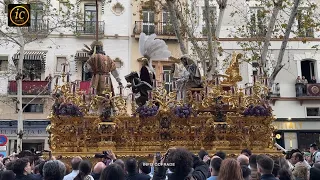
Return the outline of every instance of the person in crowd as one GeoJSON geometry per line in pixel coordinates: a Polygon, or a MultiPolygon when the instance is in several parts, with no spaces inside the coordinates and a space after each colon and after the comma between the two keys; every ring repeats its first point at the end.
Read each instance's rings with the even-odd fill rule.
{"type": "Polygon", "coordinates": [[[94,167],[93,172],[91,174],[94,179],[95,180],[99,180],[102,172],[106,167],[106,165],[102,162],[98,162],[94,167]]]}
{"type": "Polygon", "coordinates": [[[15,180],[15,176],[14,172],[10,170],[5,170],[7,171],[3,171],[0,176],[0,180],[15,180]]]}
{"type": "Polygon", "coordinates": [[[151,166],[145,164],[148,162],[144,161],[140,161],[138,166],[139,168],[139,172],[140,174],[144,174],[150,176],[150,178],[152,178],[151,171],[151,166]]]}
{"type": "MultiPolygon", "coordinates": [[[[274,167],[272,173],[274,176],[275,177],[277,178],[279,174],[280,166],[276,163],[274,163],[274,167]]],[[[259,173],[259,175],[260,175],[260,174],[259,173]]]]}
{"type": "Polygon", "coordinates": [[[5,170],[12,170],[13,172],[13,167],[15,160],[12,160],[14,161],[9,161],[11,162],[7,163],[5,168],[7,169],[5,170]]]}
{"type": "Polygon", "coordinates": [[[247,149],[243,149],[240,154],[242,154],[248,157],[250,157],[252,154],[251,150],[247,149]]]}
{"type": "Polygon", "coordinates": [[[2,161],[3,165],[7,166],[5,165],[10,162],[10,158],[9,157],[5,157],[5,159],[4,157],[2,161]]]}
{"type": "Polygon", "coordinates": [[[311,81],[310,79],[310,84],[316,84],[317,82],[316,78],[314,77],[316,76],[312,76],[311,81]]]}
{"type": "Polygon", "coordinates": [[[249,159],[249,163],[251,171],[249,179],[252,180],[259,180],[260,178],[259,174],[257,170],[257,155],[253,154],[254,155],[251,155],[249,159]]]}
{"type": "Polygon", "coordinates": [[[48,81],[48,85],[47,88],[49,92],[51,92],[52,80],[53,78],[51,74],[49,74],[45,79],[45,81],[48,81]]]}
{"type": "Polygon", "coordinates": [[[302,76],[302,82],[304,85],[308,84],[308,80],[304,77],[306,76],[302,76]]]}
{"type": "Polygon", "coordinates": [[[73,180],[79,173],[79,166],[82,160],[81,157],[75,157],[71,160],[72,172],[64,177],[63,180],[73,180]]]}
{"type": "Polygon", "coordinates": [[[308,172],[309,172],[307,167],[306,167],[304,163],[298,163],[300,162],[296,163],[293,173],[292,173],[295,178],[295,180],[309,180],[309,177],[308,179],[309,175],[308,172]]]}
{"type": "Polygon", "coordinates": [[[310,170],[310,180],[319,180],[320,178],[320,163],[315,163],[311,169],[310,170]]]}
{"type": "Polygon", "coordinates": [[[45,163],[45,161],[42,161],[39,165],[35,166],[38,167],[39,170],[37,174],[36,171],[34,175],[33,173],[33,178],[36,180],[42,180],[43,178],[43,167],[45,163]]]}
{"type": "Polygon", "coordinates": [[[33,180],[32,175],[31,177],[32,169],[28,158],[20,158],[22,159],[18,159],[13,162],[13,171],[16,175],[16,180],[33,180]]]}
{"type": "Polygon", "coordinates": [[[211,176],[206,180],[217,180],[217,178],[219,174],[221,164],[223,160],[219,157],[217,156],[215,156],[211,159],[210,164],[210,170],[211,176]]]}
{"type": "Polygon", "coordinates": [[[303,156],[300,152],[296,152],[294,153],[293,154],[291,159],[291,163],[296,167],[297,166],[303,166],[307,168],[309,170],[311,167],[305,160],[303,156]]]}
{"type": "Polygon", "coordinates": [[[46,180],[63,180],[64,177],[66,172],[66,169],[65,164],[58,160],[50,160],[45,163],[43,167],[43,179],[46,180]]]}
{"type": "Polygon", "coordinates": [[[242,171],[239,163],[234,159],[232,159],[228,158],[228,159],[223,160],[221,164],[219,174],[217,179],[220,180],[243,180],[242,171]]]}
{"type": "Polygon", "coordinates": [[[143,174],[139,174],[137,171],[137,162],[135,158],[129,158],[125,163],[125,168],[127,172],[128,176],[127,175],[127,180],[150,180],[151,178],[150,176],[143,174]]]}
{"type": "Polygon", "coordinates": [[[296,83],[302,83],[302,80],[300,76],[298,76],[296,80],[296,83]]]}
{"type": "Polygon", "coordinates": [[[278,174],[279,174],[278,176],[279,180],[295,180],[293,176],[291,171],[287,169],[282,168],[280,169],[278,174]]]}
{"type": "Polygon", "coordinates": [[[117,159],[113,162],[116,164],[118,164],[125,172],[125,164],[123,160],[121,159],[117,159]]]}
{"type": "Polygon", "coordinates": [[[240,154],[237,159],[237,160],[240,164],[242,167],[242,165],[249,166],[249,156],[243,155],[245,154],[240,154]]]}
{"type": "MultiPolygon", "coordinates": [[[[210,159],[211,159],[207,151],[206,151],[202,149],[202,150],[199,151],[198,156],[201,160],[207,164],[207,168],[209,169],[210,163],[210,159]]],[[[210,172],[209,171],[207,177],[210,177],[211,176],[210,172]]]]}
{"type": "Polygon", "coordinates": [[[0,160],[0,171],[1,173],[4,169],[5,171],[5,166],[0,160]]]}
{"type": "Polygon", "coordinates": [[[275,176],[272,173],[274,165],[274,161],[269,157],[265,155],[258,155],[257,158],[257,167],[258,171],[261,175],[261,180],[276,180],[275,176]]]}
{"type": "Polygon", "coordinates": [[[320,162],[320,153],[318,149],[318,146],[315,144],[311,144],[309,150],[310,150],[311,156],[312,164],[320,162]]]}
{"type": "Polygon", "coordinates": [[[92,166],[90,162],[86,160],[84,160],[80,162],[79,167],[79,171],[78,175],[73,179],[75,180],[94,180],[92,176],[90,175],[92,171],[92,166]]]}
{"type": "Polygon", "coordinates": [[[102,172],[100,178],[100,180],[123,180],[127,179],[125,177],[124,169],[120,166],[118,164],[114,163],[115,164],[112,164],[105,168],[102,172]]]}
{"type": "Polygon", "coordinates": [[[215,153],[215,156],[217,156],[221,158],[223,161],[226,157],[226,153],[223,152],[223,151],[219,151],[215,153]]]}
{"type": "Polygon", "coordinates": [[[244,180],[249,180],[250,178],[251,171],[248,166],[244,165],[241,166],[242,173],[242,177],[243,175],[244,180]]]}

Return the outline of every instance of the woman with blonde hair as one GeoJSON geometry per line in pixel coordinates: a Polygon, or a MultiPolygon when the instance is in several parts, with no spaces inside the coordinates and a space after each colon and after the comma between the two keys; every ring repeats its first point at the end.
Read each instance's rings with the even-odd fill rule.
{"type": "Polygon", "coordinates": [[[306,180],[310,179],[308,177],[308,168],[306,166],[302,165],[296,165],[293,172],[293,176],[295,177],[295,180],[306,180]]]}
{"type": "Polygon", "coordinates": [[[244,180],[242,175],[242,171],[240,165],[235,159],[229,159],[231,158],[223,160],[221,165],[220,168],[219,174],[217,179],[220,180],[244,180]]]}

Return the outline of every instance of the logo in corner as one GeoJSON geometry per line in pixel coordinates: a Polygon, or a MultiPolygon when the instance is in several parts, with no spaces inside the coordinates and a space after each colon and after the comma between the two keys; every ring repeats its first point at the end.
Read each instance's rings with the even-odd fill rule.
{"type": "Polygon", "coordinates": [[[30,25],[30,4],[9,4],[8,7],[8,26],[13,27],[29,27],[30,25]]]}

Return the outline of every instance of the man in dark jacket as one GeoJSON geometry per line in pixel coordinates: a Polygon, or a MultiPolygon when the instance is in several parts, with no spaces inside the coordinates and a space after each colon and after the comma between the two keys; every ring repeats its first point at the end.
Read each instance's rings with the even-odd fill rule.
{"type": "Polygon", "coordinates": [[[314,167],[313,166],[310,170],[310,180],[319,180],[320,178],[320,163],[316,163],[315,162],[314,167]]]}
{"type": "Polygon", "coordinates": [[[132,158],[130,158],[126,161],[125,166],[125,168],[128,174],[127,176],[127,180],[150,180],[151,178],[150,176],[143,174],[139,174],[137,171],[137,163],[136,159],[132,158]]]}
{"type": "Polygon", "coordinates": [[[13,171],[16,175],[16,179],[14,180],[34,180],[34,179],[31,174],[32,170],[30,163],[28,158],[22,158],[14,161],[13,167],[13,171]]]}
{"type": "Polygon", "coordinates": [[[258,171],[261,175],[261,180],[277,180],[272,173],[274,165],[274,161],[269,157],[265,155],[258,155],[257,158],[257,167],[258,171]]]}

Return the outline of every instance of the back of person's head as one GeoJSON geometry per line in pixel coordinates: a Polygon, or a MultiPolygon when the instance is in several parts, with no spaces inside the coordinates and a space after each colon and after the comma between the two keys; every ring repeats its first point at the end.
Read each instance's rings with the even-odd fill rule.
{"type": "Polygon", "coordinates": [[[218,158],[212,158],[210,162],[210,168],[217,173],[219,173],[222,161],[224,161],[222,159],[217,157],[218,158]]]}
{"type": "Polygon", "coordinates": [[[280,166],[276,163],[274,163],[274,165],[272,173],[276,178],[279,174],[280,166]]]}
{"type": "Polygon", "coordinates": [[[198,153],[199,158],[202,160],[203,160],[204,156],[208,155],[208,152],[204,151],[206,150],[201,149],[198,153]]]}
{"type": "Polygon", "coordinates": [[[274,165],[274,161],[269,157],[266,155],[258,155],[257,158],[257,167],[258,171],[262,174],[272,174],[273,169],[274,165]]]}
{"type": "Polygon", "coordinates": [[[257,155],[254,154],[250,156],[249,161],[250,168],[257,169],[257,155]]]}
{"type": "Polygon", "coordinates": [[[115,164],[112,164],[105,168],[102,172],[100,178],[100,180],[125,180],[125,173],[123,168],[117,164],[113,163],[115,164]]]}
{"type": "Polygon", "coordinates": [[[82,160],[80,164],[79,165],[79,171],[78,175],[73,179],[76,180],[83,180],[85,176],[89,175],[90,174],[92,170],[92,166],[90,162],[86,160],[82,160]]]}
{"type": "Polygon", "coordinates": [[[305,165],[301,165],[297,164],[295,167],[293,173],[292,171],[293,176],[297,178],[298,180],[298,178],[303,180],[307,180],[308,178],[308,169],[305,165]]]}
{"type": "Polygon", "coordinates": [[[6,170],[12,170],[13,172],[14,167],[13,169],[14,163],[16,160],[12,160],[14,161],[9,161],[11,162],[7,163],[5,167],[6,167],[6,170]]]}
{"type": "Polygon", "coordinates": [[[243,154],[241,154],[237,157],[237,161],[241,164],[239,165],[244,165],[248,166],[249,164],[249,157],[243,154]]]}
{"type": "Polygon", "coordinates": [[[251,150],[247,149],[243,149],[241,152],[241,154],[246,155],[248,157],[252,155],[252,154],[251,150]]]}
{"type": "Polygon", "coordinates": [[[58,160],[50,160],[45,163],[43,167],[43,179],[46,180],[63,180],[64,177],[66,173],[66,169],[64,163],[58,160]]]}
{"type": "Polygon", "coordinates": [[[234,159],[231,159],[229,158],[222,161],[218,177],[219,180],[243,180],[243,178],[241,168],[239,163],[234,159]]]}
{"type": "Polygon", "coordinates": [[[139,164],[139,169],[142,173],[146,174],[150,174],[151,170],[151,166],[148,165],[146,161],[140,161],[139,164]]]}
{"type": "Polygon", "coordinates": [[[43,167],[45,163],[45,161],[44,161],[40,163],[39,166],[39,173],[42,177],[43,175],[43,167]]]}
{"type": "Polygon", "coordinates": [[[125,164],[123,160],[121,159],[117,159],[113,162],[118,165],[124,170],[125,170],[125,164]]]}
{"type": "Polygon", "coordinates": [[[248,166],[244,165],[241,166],[242,174],[242,175],[244,179],[248,179],[251,173],[251,171],[248,166]]]}
{"type": "Polygon", "coordinates": [[[125,168],[128,173],[136,173],[137,167],[137,162],[135,158],[130,158],[126,160],[125,164],[125,168]]]}
{"type": "Polygon", "coordinates": [[[79,166],[82,160],[80,157],[74,157],[71,161],[72,170],[79,170],[79,166]]]}
{"type": "Polygon", "coordinates": [[[34,169],[34,174],[39,174],[39,165],[36,165],[34,169]]]}
{"type": "Polygon", "coordinates": [[[292,175],[291,171],[287,169],[282,168],[280,169],[278,174],[280,174],[278,176],[279,180],[292,180],[292,175]]]}
{"type": "Polygon", "coordinates": [[[215,153],[215,156],[217,156],[221,158],[223,161],[226,157],[226,153],[223,152],[223,151],[219,151],[215,153]]]}
{"type": "Polygon", "coordinates": [[[174,172],[177,177],[181,177],[181,178],[185,177],[189,174],[192,169],[193,165],[193,157],[191,153],[187,150],[183,148],[178,148],[170,152],[167,158],[167,162],[172,163],[174,163],[174,166],[171,166],[169,167],[170,171],[174,172]]]}
{"type": "Polygon", "coordinates": [[[277,160],[277,164],[279,165],[280,169],[288,169],[289,171],[290,168],[289,163],[285,158],[281,157],[277,160]]]}
{"type": "Polygon", "coordinates": [[[4,157],[2,161],[3,165],[6,165],[6,162],[11,160],[10,159],[9,157],[5,157],[5,159],[4,157]]]}
{"type": "Polygon", "coordinates": [[[93,172],[97,174],[101,174],[104,168],[105,170],[106,166],[103,162],[99,162],[94,166],[93,171],[93,172]]]}
{"type": "Polygon", "coordinates": [[[0,175],[0,180],[15,180],[15,176],[14,172],[10,170],[5,170],[7,171],[3,171],[0,175]]]}
{"type": "Polygon", "coordinates": [[[298,158],[299,161],[302,162],[304,161],[304,158],[302,153],[296,152],[292,155],[296,158],[298,158]]]}
{"type": "Polygon", "coordinates": [[[28,158],[20,158],[22,159],[18,159],[14,161],[13,166],[13,171],[16,175],[20,175],[24,174],[25,171],[27,166],[28,166],[29,162],[30,163],[28,158]]]}

